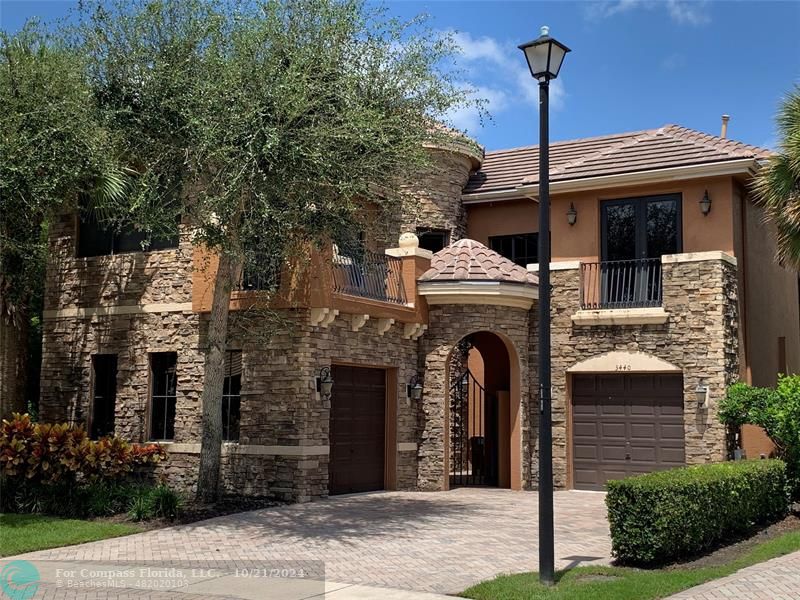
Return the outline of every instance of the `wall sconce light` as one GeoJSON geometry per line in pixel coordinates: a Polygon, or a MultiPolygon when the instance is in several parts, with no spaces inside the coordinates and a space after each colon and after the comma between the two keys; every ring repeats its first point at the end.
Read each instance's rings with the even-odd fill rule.
{"type": "Polygon", "coordinates": [[[709,389],[708,385],[704,384],[702,380],[696,385],[695,391],[697,402],[698,408],[703,410],[708,408],[709,396],[709,389]]]}
{"type": "Polygon", "coordinates": [[[711,208],[711,200],[707,190],[705,190],[703,197],[699,202],[700,208],[703,215],[709,215],[711,208]]]}
{"type": "Polygon", "coordinates": [[[407,385],[407,397],[412,400],[417,401],[421,399],[422,395],[423,387],[420,379],[417,374],[414,374],[407,385]]]}
{"type": "Polygon", "coordinates": [[[323,400],[327,400],[331,397],[334,381],[331,375],[330,367],[322,367],[316,379],[316,387],[317,391],[321,396],[323,400]]]}
{"type": "Polygon", "coordinates": [[[570,226],[575,226],[577,219],[577,211],[574,206],[574,203],[571,202],[569,208],[567,212],[567,221],[570,226]]]}

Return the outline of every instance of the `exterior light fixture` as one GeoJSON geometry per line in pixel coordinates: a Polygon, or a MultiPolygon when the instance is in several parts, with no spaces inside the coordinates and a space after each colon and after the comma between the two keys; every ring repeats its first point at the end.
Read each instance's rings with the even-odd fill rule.
{"type": "Polygon", "coordinates": [[[574,205],[571,201],[570,206],[567,212],[567,221],[570,226],[575,226],[577,219],[577,211],[574,206],[574,205]]]}
{"type": "Polygon", "coordinates": [[[705,384],[701,380],[696,387],[695,390],[698,408],[700,409],[704,409],[708,408],[709,394],[709,387],[705,384]]]}
{"type": "Polygon", "coordinates": [[[539,406],[539,471],[538,475],[539,519],[539,580],[543,585],[550,586],[554,585],[554,545],[552,409],[550,283],[550,269],[551,251],[550,247],[549,148],[549,82],[558,76],[564,58],[569,48],[549,36],[549,28],[544,26],[539,38],[518,47],[523,51],[532,76],[539,81],[539,226],[538,249],[539,262],[538,339],[539,406]]]}
{"type": "Polygon", "coordinates": [[[412,400],[417,401],[421,400],[423,388],[422,383],[420,379],[417,374],[414,374],[407,385],[407,397],[412,400]]]}
{"type": "Polygon", "coordinates": [[[548,81],[557,77],[566,53],[571,51],[567,47],[549,36],[549,27],[543,26],[541,30],[541,35],[536,39],[518,46],[524,53],[532,76],[540,82],[548,81]]]}
{"type": "Polygon", "coordinates": [[[323,400],[327,400],[331,397],[334,381],[331,375],[330,367],[326,367],[322,367],[316,379],[316,385],[317,391],[322,396],[323,400]]]}
{"type": "Polygon", "coordinates": [[[705,190],[703,197],[699,202],[700,208],[703,215],[709,215],[711,208],[711,200],[707,190],[705,190]]]}

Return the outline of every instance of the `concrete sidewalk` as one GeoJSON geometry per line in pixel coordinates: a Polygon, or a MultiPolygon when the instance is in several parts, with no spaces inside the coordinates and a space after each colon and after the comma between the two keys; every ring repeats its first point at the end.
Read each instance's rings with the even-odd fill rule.
{"type": "Polygon", "coordinates": [[[734,599],[763,600],[800,600],[800,552],[796,552],[745,568],[729,576],[694,587],[668,598],[667,600],[730,600],[734,599]]]}
{"type": "MultiPolygon", "coordinates": [[[[146,598],[156,600],[304,600],[318,599],[347,600],[383,599],[388,600],[440,600],[452,597],[433,593],[395,589],[288,576],[283,573],[271,574],[254,565],[249,568],[238,568],[205,566],[180,566],[156,567],[152,564],[136,564],[115,561],[105,562],[30,560],[38,573],[38,579],[28,591],[37,590],[34,594],[19,597],[53,600],[73,600],[89,598],[93,600],[120,600],[146,598]]],[[[0,568],[23,559],[13,558],[0,560],[0,568]]],[[[13,589],[2,588],[5,593],[13,593],[13,589]]]]}

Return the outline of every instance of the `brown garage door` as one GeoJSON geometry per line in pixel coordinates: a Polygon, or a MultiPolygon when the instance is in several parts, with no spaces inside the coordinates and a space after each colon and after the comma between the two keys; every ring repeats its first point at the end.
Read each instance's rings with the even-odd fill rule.
{"type": "Polygon", "coordinates": [[[580,375],[573,378],[572,437],[574,486],[579,489],[602,489],[607,480],[680,466],[685,463],[684,443],[683,387],[682,376],[672,374],[616,375],[580,375]]]}
{"type": "Polygon", "coordinates": [[[329,481],[329,494],[340,494],[384,489],[386,375],[384,370],[379,369],[344,366],[333,366],[332,373],[334,383],[331,401],[329,481]]]}

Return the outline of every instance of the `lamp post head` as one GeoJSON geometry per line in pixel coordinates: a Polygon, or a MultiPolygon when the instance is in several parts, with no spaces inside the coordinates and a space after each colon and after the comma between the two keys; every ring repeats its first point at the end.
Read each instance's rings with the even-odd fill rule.
{"type": "Polygon", "coordinates": [[[541,82],[546,82],[557,77],[566,54],[571,49],[549,36],[549,27],[543,26],[541,30],[541,36],[518,47],[524,52],[532,76],[541,82]]]}

